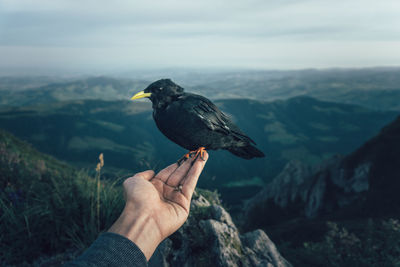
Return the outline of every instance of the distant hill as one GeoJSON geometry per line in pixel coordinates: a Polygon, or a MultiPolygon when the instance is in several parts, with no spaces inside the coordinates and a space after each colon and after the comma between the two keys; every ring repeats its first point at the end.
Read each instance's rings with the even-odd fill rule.
{"type": "Polygon", "coordinates": [[[18,82],[22,83],[24,80],[14,80],[9,81],[4,78],[0,80],[7,84],[6,81],[8,81],[8,87],[11,87],[12,81],[14,81],[14,89],[1,91],[0,96],[0,106],[22,106],[42,104],[50,104],[54,102],[60,101],[83,100],[87,99],[110,100],[117,100],[128,99],[136,92],[143,89],[148,85],[148,81],[117,79],[100,76],[73,81],[52,83],[49,83],[36,88],[32,88],[22,89],[18,87],[18,82]]]}
{"type": "Polygon", "coordinates": [[[192,90],[202,93],[210,97],[219,98],[245,98],[271,100],[280,99],[285,99],[297,96],[309,96],[317,98],[321,100],[361,105],[369,108],[385,110],[389,109],[394,110],[400,110],[400,103],[396,100],[400,99],[400,68],[367,68],[365,69],[329,69],[323,70],[311,69],[292,71],[250,71],[236,72],[220,74],[218,79],[215,77],[195,86],[192,90]]]}
{"type": "MultiPolygon", "coordinates": [[[[236,157],[225,151],[213,151],[200,185],[206,188],[219,189],[223,196],[230,196],[226,200],[232,203],[248,197],[276,175],[288,161],[295,159],[311,164],[317,163],[337,153],[349,153],[373,135],[384,125],[395,117],[396,112],[379,112],[351,105],[323,102],[307,97],[299,97],[284,101],[266,102],[236,99],[216,101],[222,110],[226,111],[242,129],[254,139],[260,148],[266,154],[266,158],[247,161],[236,157]]],[[[113,173],[131,173],[144,169],[153,168],[158,169],[177,160],[185,151],[164,137],[157,129],[151,115],[151,104],[143,102],[86,100],[84,101],[60,102],[49,104],[0,110],[0,123],[1,127],[28,141],[40,150],[81,167],[93,166],[93,161],[99,153],[104,152],[107,163],[106,171],[113,173]]]]}
{"type": "Polygon", "coordinates": [[[59,83],[66,82],[70,79],[64,77],[42,76],[0,76],[0,90],[1,94],[6,93],[6,91],[13,92],[18,92],[32,89],[36,89],[49,84],[54,83],[59,83]]]}
{"type": "Polygon", "coordinates": [[[78,77],[74,80],[55,77],[0,77],[0,106],[19,106],[70,100],[100,99],[105,100],[122,100],[127,99],[135,92],[143,89],[152,82],[161,78],[170,78],[182,86],[188,91],[201,94],[212,99],[230,99],[242,98],[269,101],[280,99],[286,99],[298,96],[308,96],[327,101],[361,105],[370,109],[391,110],[400,110],[400,105],[398,99],[400,99],[400,68],[335,69],[326,69],[322,70],[312,69],[289,71],[272,70],[268,71],[192,71],[166,70],[147,73],[135,72],[112,77],[102,76],[86,78],[78,77]]]}

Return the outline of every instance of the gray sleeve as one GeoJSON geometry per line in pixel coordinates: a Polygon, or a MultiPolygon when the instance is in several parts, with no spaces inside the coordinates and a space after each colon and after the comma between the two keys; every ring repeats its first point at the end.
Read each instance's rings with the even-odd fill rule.
{"type": "Polygon", "coordinates": [[[147,261],[142,251],[130,240],[118,234],[106,232],[108,233],[101,234],[95,242],[80,256],[74,260],[65,264],[64,266],[119,266],[135,266],[148,266],[147,261]]]}

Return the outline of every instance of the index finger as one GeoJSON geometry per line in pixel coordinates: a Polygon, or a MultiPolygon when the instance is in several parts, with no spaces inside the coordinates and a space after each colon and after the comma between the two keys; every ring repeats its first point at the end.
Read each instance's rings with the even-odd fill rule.
{"type": "Polygon", "coordinates": [[[197,159],[189,171],[185,180],[182,186],[182,192],[185,197],[190,200],[192,196],[198,180],[201,173],[207,161],[209,156],[207,152],[205,150],[204,156],[204,160],[199,157],[197,159]]]}

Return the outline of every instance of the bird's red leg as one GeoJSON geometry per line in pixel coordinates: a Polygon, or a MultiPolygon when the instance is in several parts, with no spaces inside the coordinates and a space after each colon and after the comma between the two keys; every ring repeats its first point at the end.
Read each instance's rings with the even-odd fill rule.
{"type": "Polygon", "coordinates": [[[201,147],[199,148],[195,151],[193,151],[195,154],[195,158],[194,162],[200,155],[200,158],[204,161],[205,161],[204,157],[205,151],[206,153],[205,147],[201,147]]]}
{"type": "Polygon", "coordinates": [[[201,147],[196,150],[192,151],[190,151],[184,155],[177,161],[179,167],[185,160],[189,159],[187,158],[192,158],[192,155],[195,155],[195,160],[193,161],[194,163],[200,154],[201,159],[204,161],[204,157],[205,147],[201,147]]]}

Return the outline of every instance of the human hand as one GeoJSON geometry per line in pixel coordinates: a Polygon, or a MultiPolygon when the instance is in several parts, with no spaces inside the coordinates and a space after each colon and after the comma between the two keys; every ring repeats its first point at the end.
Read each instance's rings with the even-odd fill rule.
{"type": "Polygon", "coordinates": [[[128,179],[123,183],[126,202],[125,207],[121,215],[109,230],[109,231],[125,236],[136,244],[142,250],[148,261],[151,256],[159,244],[167,237],[173,233],[183,225],[189,215],[190,201],[200,175],[208,158],[208,153],[205,153],[203,161],[200,157],[187,159],[184,163],[179,166],[175,163],[162,170],[157,175],[151,170],[139,173],[128,179]]]}

